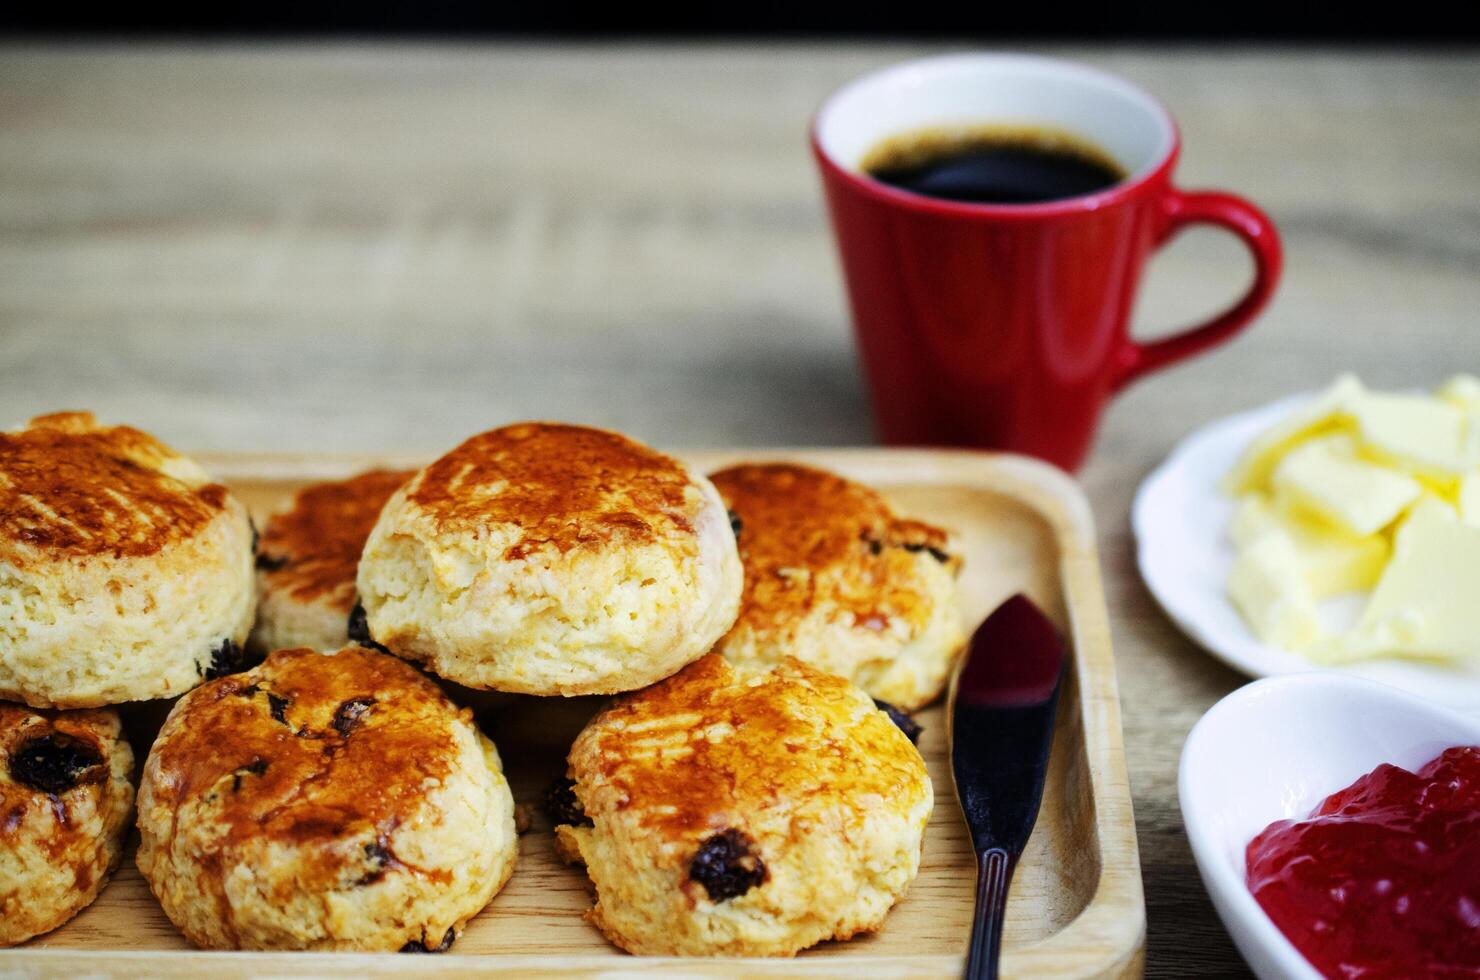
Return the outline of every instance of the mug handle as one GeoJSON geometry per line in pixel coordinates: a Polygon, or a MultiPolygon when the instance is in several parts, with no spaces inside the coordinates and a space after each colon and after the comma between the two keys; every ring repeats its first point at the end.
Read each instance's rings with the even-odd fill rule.
{"type": "Polygon", "coordinates": [[[1207,350],[1231,338],[1249,324],[1270,299],[1282,270],[1282,246],[1274,223],[1255,205],[1236,196],[1219,192],[1186,192],[1170,187],[1161,202],[1161,222],[1155,244],[1159,247],[1188,225],[1200,223],[1214,224],[1235,233],[1249,249],[1255,264],[1255,278],[1246,293],[1236,304],[1206,323],[1146,344],[1127,338],[1123,346],[1113,387],[1118,391],[1147,374],[1207,350]]]}

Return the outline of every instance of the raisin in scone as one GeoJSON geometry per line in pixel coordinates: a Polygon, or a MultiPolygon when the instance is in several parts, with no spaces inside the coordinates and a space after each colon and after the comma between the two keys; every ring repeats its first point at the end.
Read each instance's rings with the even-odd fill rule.
{"type": "Polygon", "coordinates": [[[139,793],[139,868],[170,918],[196,946],[210,948],[392,951],[445,949],[508,880],[517,854],[512,798],[495,748],[433,682],[404,661],[361,647],[327,654],[306,649],[276,651],[257,668],[203,685],[183,698],[171,713],[149,755],[139,793]]]}
{"type": "Polygon", "coordinates": [[[256,560],[260,598],[250,646],[265,651],[302,646],[335,651],[350,642],[347,626],[356,601],[355,578],[363,546],[387,499],[413,475],[414,471],[372,470],[344,480],[316,483],[297,492],[288,509],[271,517],[263,527],[256,560]]]}
{"type": "Polygon", "coordinates": [[[647,690],[624,696],[592,720],[577,738],[568,759],[573,795],[563,806],[573,821],[556,827],[561,856],[585,865],[597,897],[587,916],[611,941],[629,952],[646,955],[788,956],[812,945],[877,929],[918,872],[924,831],[933,807],[932,785],[918,750],[867,695],[843,679],[790,659],[771,669],[737,668],[713,654],[647,690]]]}
{"type": "Polygon", "coordinates": [[[0,702],[0,947],[16,944],[61,926],[96,898],[118,864],[134,796],[131,781],[134,755],[122,735],[118,714],[111,709],[56,711],[0,702]]]}
{"type": "Polygon", "coordinates": [[[945,687],[965,639],[957,606],[955,582],[961,563],[945,530],[896,515],[884,497],[865,486],[821,470],[792,464],[738,465],[710,475],[734,518],[746,578],[739,619],[715,649],[736,664],[773,665],[791,656],[847,678],[876,698],[908,712],[933,701],[945,687]]]}
{"type": "Polygon", "coordinates": [[[90,707],[179,695],[209,677],[238,668],[255,608],[252,532],[247,510],[222,485],[212,482],[197,464],[135,428],[99,426],[88,413],[62,413],[38,418],[22,429],[0,433],[0,698],[40,707],[90,707]]]}
{"type": "Polygon", "coordinates": [[[552,423],[522,423],[477,435],[418,473],[385,506],[360,558],[358,588],[371,638],[391,651],[467,687],[540,695],[604,694],[637,689],[667,676],[704,654],[735,620],[741,589],[741,567],[725,507],[710,482],[681,463],[614,432],[552,423]]]}

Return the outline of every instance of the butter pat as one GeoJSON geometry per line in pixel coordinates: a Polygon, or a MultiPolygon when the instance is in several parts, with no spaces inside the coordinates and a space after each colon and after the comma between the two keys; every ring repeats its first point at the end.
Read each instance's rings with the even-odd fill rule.
{"type": "Polygon", "coordinates": [[[1409,518],[1421,508],[1442,511],[1444,516],[1453,521],[1460,519],[1458,504],[1448,496],[1428,491],[1420,499],[1410,510],[1409,518]]]}
{"type": "Polygon", "coordinates": [[[1451,378],[1436,391],[1437,398],[1468,412],[1480,412],[1480,379],[1468,374],[1461,374],[1451,378]]]}
{"type": "Polygon", "coordinates": [[[1354,441],[1348,435],[1335,435],[1311,440],[1293,450],[1279,464],[1271,478],[1276,494],[1288,505],[1305,508],[1358,537],[1374,534],[1391,523],[1423,493],[1421,485],[1411,477],[1358,458],[1354,441]]]}
{"type": "Polygon", "coordinates": [[[1246,549],[1266,533],[1277,532],[1287,535],[1294,549],[1301,574],[1314,599],[1318,601],[1340,594],[1368,590],[1376,584],[1389,557],[1390,549],[1387,539],[1379,534],[1360,536],[1345,533],[1322,521],[1310,519],[1300,511],[1279,507],[1262,494],[1247,494],[1240,498],[1229,526],[1229,537],[1237,549],[1246,549]]]}
{"type": "Polygon", "coordinates": [[[1338,430],[1350,426],[1350,407],[1366,390],[1354,375],[1343,375],[1312,403],[1295,412],[1260,435],[1252,442],[1225,480],[1225,489],[1232,494],[1240,494],[1263,487],[1280,460],[1294,445],[1321,432],[1338,430]]]}
{"type": "Polygon", "coordinates": [[[1425,499],[1398,528],[1391,562],[1382,576],[1359,623],[1351,632],[1322,648],[1323,659],[1353,659],[1385,654],[1436,659],[1454,659],[1480,655],[1480,528],[1458,522],[1445,504],[1425,499]]]}
{"type": "Polygon", "coordinates": [[[1353,400],[1351,407],[1365,450],[1410,471],[1450,479],[1467,475],[1480,466],[1480,435],[1470,414],[1450,403],[1420,396],[1368,392],[1353,400]]]}
{"type": "Polygon", "coordinates": [[[1460,483],[1458,493],[1458,512],[1460,520],[1469,525],[1480,527],[1480,474],[1471,474],[1463,479],[1460,483]]]}
{"type": "Polygon", "coordinates": [[[1237,550],[1246,548],[1260,537],[1271,531],[1284,529],[1280,515],[1267,495],[1260,493],[1245,493],[1238,498],[1233,515],[1228,526],[1228,537],[1237,550]]]}
{"type": "Polygon", "coordinates": [[[1299,528],[1292,536],[1307,585],[1317,601],[1341,594],[1371,589],[1379,580],[1390,555],[1390,546],[1383,535],[1360,537],[1299,528]]]}
{"type": "Polygon", "coordinates": [[[1260,537],[1239,553],[1230,571],[1227,586],[1229,596],[1261,641],[1287,650],[1300,651],[1311,647],[1322,638],[1315,601],[1299,569],[1299,560],[1289,536],[1277,529],[1260,537]]]}

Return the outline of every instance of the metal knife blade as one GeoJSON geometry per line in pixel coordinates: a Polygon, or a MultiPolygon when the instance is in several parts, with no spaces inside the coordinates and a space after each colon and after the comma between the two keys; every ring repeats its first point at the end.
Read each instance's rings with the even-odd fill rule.
{"type": "Polygon", "coordinates": [[[966,976],[995,978],[1008,883],[1037,817],[1048,763],[1057,699],[1066,660],[1065,644],[1053,624],[1027,597],[1019,593],[1001,604],[974,633],[951,691],[949,725],[953,779],[978,861],[977,901],[966,976]]]}

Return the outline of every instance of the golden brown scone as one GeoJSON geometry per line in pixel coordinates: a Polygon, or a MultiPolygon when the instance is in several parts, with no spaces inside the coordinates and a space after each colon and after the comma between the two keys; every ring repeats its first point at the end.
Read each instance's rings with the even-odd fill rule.
{"type": "Polygon", "coordinates": [[[738,622],[715,648],[736,664],[772,665],[790,656],[850,679],[874,697],[905,710],[914,710],[938,697],[965,642],[956,601],[955,578],[961,565],[945,530],[896,516],[886,500],[870,488],[821,470],[792,464],[737,465],[710,476],[736,519],[738,544],[745,569],[745,588],[738,622]]]}
{"type": "Polygon", "coordinates": [[[336,650],[348,644],[347,623],[356,600],[355,579],[361,552],[385,502],[415,471],[372,470],[345,480],[320,483],[305,487],[295,495],[289,509],[271,517],[263,528],[257,555],[257,573],[260,597],[252,640],[253,647],[266,651],[301,646],[324,650],[336,650]]]}
{"type": "Polygon", "coordinates": [[[255,606],[251,525],[244,507],[196,465],[147,434],[128,427],[101,427],[88,413],[63,413],[38,418],[22,429],[0,433],[0,698],[40,707],[89,707],[179,695],[212,673],[236,668],[255,606]]]}
{"type": "Polygon", "coordinates": [[[0,947],[16,944],[61,926],[95,899],[119,863],[127,820],[133,801],[132,775],[133,755],[122,735],[119,717],[114,710],[51,711],[0,702],[0,947]]]}
{"type": "Polygon", "coordinates": [[[210,948],[391,951],[406,948],[444,949],[501,888],[512,872],[516,851],[512,800],[496,749],[430,679],[396,658],[357,646],[330,654],[304,649],[277,651],[252,670],[205,684],[182,699],[167,719],[148,757],[139,794],[139,868],[170,918],[195,945],[210,948]]]}
{"type": "Polygon", "coordinates": [[[577,803],[593,824],[556,827],[561,856],[584,863],[598,895],[587,917],[615,944],[636,955],[789,956],[818,942],[876,930],[917,873],[924,830],[934,804],[931,783],[918,750],[868,696],[841,678],[789,659],[773,669],[737,668],[713,654],[649,689],[623,697],[593,720],[575,741],[568,760],[577,803]]]}
{"type": "Polygon", "coordinates": [[[741,589],[741,567],[723,504],[710,482],[681,463],[614,432],[555,423],[522,423],[476,435],[420,472],[387,503],[365,547],[358,572],[358,591],[374,641],[452,681],[471,687],[541,695],[601,694],[636,689],[667,676],[705,653],[734,621],[741,589]]]}

